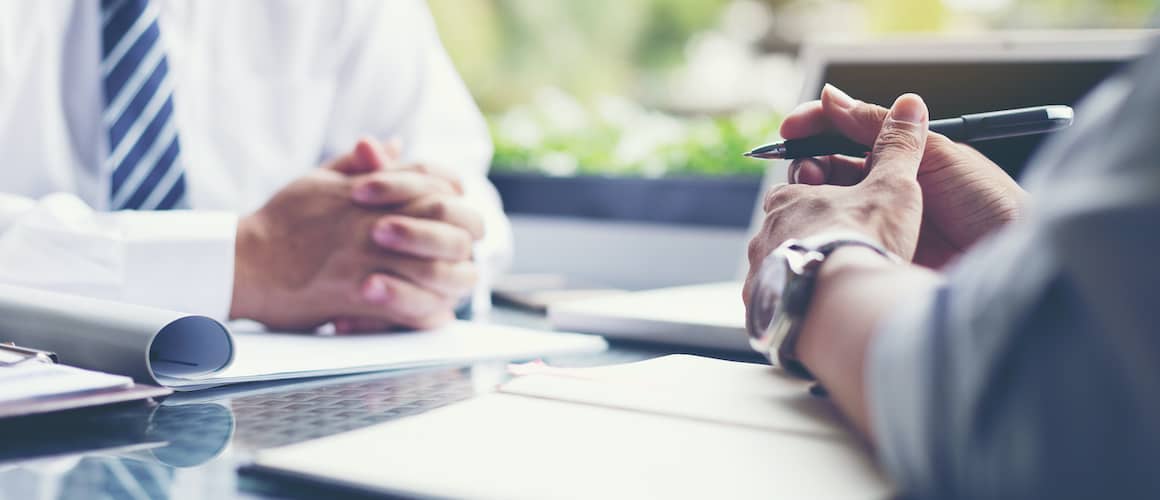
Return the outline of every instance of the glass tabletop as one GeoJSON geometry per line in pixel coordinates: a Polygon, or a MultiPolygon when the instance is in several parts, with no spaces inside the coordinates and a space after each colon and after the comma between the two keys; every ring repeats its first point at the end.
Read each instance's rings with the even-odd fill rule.
{"type": "MultiPolygon", "coordinates": [[[[315,439],[413,415],[490,392],[507,378],[505,362],[476,364],[271,383],[248,384],[187,393],[179,393],[153,404],[128,404],[81,411],[0,421],[0,499],[278,498],[303,496],[304,491],[263,479],[238,475],[238,468],[248,463],[256,451],[315,439]]],[[[681,351],[652,346],[616,345],[601,354],[547,358],[546,362],[562,366],[586,366],[636,361],[681,351]]],[[[498,311],[497,322],[535,327],[545,327],[542,317],[498,311]]]]}

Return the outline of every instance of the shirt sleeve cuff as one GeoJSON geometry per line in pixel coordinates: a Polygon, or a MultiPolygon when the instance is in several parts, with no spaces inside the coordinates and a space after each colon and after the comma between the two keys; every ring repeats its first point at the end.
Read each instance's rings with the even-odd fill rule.
{"type": "Polygon", "coordinates": [[[125,246],[124,291],[126,301],[224,320],[228,318],[232,299],[237,215],[221,212],[193,211],[137,212],[116,212],[125,246]]]}

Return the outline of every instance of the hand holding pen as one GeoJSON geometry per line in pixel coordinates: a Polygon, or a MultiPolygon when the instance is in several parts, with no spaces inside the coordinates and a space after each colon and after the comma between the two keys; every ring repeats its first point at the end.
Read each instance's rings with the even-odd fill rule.
{"type": "MultiPolygon", "coordinates": [[[[916,178],[923,194],[923,225],[914,262],[935,268],[940,267],[980,238],[1020,215],[1027,195],[1006,172],[970,146],[955,142],[940,134],[928,134],[916,178]]],[[[880,106],[856,100],[835,87],[826,85],[820,100],[804,103],[784,118],[779,135],[790,140],[822,135],[847,137],[857,144],[874,144],[890,111],[880,106]]],[[[861,154],[808,157],[795,160],[788,166],[789,182],[797,184],[841,186],[851,186],[865,181],[868,170],[865,158],[860,157],[869,147],[861,146],[861,154]]]]}

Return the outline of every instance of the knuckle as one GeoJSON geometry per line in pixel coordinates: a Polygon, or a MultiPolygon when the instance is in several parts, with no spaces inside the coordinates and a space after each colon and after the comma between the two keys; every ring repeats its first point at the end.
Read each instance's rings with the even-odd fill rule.
{"type": "Polygon", "coordinates": [[[401,290],[392,280],[380,279],[380,286],[382,290],[381,298],[369,298],[365,296],[361,296],[362,301],[370,304],[375,307],[381,308],[387,310],[392,310],[399,307],[399,302],[398,298],[401,290]]]}
{"type": "Polygon", "coordinates": [[[783,203],[787,203],[800,198],[808,193],[810,186],[796,185],[788,185],[778,191],[774,196],[775,200],[783,203]]]}
{"type": "Polygon", "coordinates": [[[417,264],[415,272],[417,278],[425,283],[438,282],[445,274],[442,263],[438,261],[422,260],[417,264]]]}
{"type": "Polygon", "coordinates": [[[802,207],[809,212],[814,213],[823,213],[828,212],[834,208],[834,203],[830,198],[819,196],[808,196],[801,199],[802,207]]]}
{"type": "Polygon", "coordinates": [[[443,220],[447,218],[450,211],[450,209],[446,200],[436,199],[431,202],[428,208],[428,216],[433,219],[439,220],[443,220]]]}
{"type": "Polygon", "coordinates": [[[761,255],[763,246],[760,236],[756,236],[748,243],[748,259],[751,266],[755,265],[765,256],[761,255]]]}
{"type": "Polygon", "coordinates": [[[764,207],[767,212],[777,206],[782,204],[793,196],[793,193],[797,191],[797,186],[783,183],[772,185],[767,191],[764,200],[764,207]]]}
{"type": "Polygon", "coordinates": [[[440,237],[441,245],[445,253],[445,257],[451,260],[458,261],[466,260],[470,258],[474,249],[473,247],[474,241],[469,232],[460,228],[456,228],[446,233],[441,233],[440,237]]]}
{"type": "Polygon", "coordinates": [[[864,123],[880,126],[889,114],[889,109],[875,104],[859,101],[859,105],[855,109],[854,113],[859,120],[864,123]]]}
{"type": "Polygon", "coordinates": [[[875,142],[874,149],[874,155],[880,157],[884,154],[898,151],[905,152],[922,152],[924,144],[921,139],[921,134],[915,129],[896,123],[883,128],[875,142]]]}
{"type": "Polygon", "coordinates": [[[373,194],[381,196],[389,193],[394,189],[394,184],[388,177],[381,175],[375,175],[366,181],[365,185],[373,194]]]}
{"type": "Polygon", "coordinates": [[[457,238],[457,242],[455,247],[456,251],[456,255],[463,259],[467,259],[470,258],[473,252],[473,241],[469,234],[463,232],[457,238]]]}

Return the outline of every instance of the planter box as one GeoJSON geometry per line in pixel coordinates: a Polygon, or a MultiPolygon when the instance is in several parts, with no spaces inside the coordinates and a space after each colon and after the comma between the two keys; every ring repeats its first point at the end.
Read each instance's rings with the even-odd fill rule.
{"type": "Polygon", "coordinates": [[[760,177],[704,178],[667,178],[651,179],[586,176],[568,177],[550,177],[532,174],[494,173],[490,177],[499,192],[507,213],[682,225],[741,228],[748,228],[761,183],[760,177]]]}

